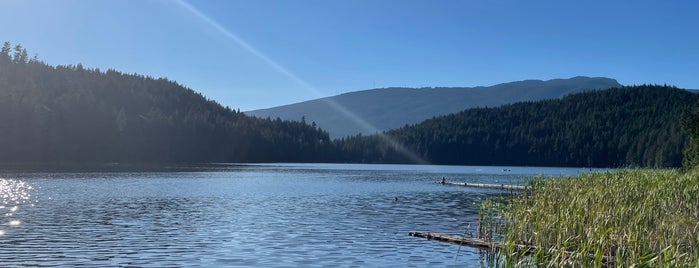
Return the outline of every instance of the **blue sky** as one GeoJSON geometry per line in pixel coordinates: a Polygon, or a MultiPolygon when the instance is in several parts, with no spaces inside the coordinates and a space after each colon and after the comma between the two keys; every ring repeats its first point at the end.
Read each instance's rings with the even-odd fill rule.
{"type": "Polygon", "coordinates": [[[699,90],[699,1],[540,1],[494,0],[480,1],[316,0],[312,1],[220,0],[179,1],[169,0],[42,0],[0,0],[0,41],[19,43],[51,65],[82,63],[86,67],[134,72],[155,77],[166,77],[202,93],[224,105],[245,110],[264,108],[352,91],[379,87],[470,86],[489,85],[517,80],[567,78],[580,75],[612,77],[624,84],[658,83],[699,90]]]}

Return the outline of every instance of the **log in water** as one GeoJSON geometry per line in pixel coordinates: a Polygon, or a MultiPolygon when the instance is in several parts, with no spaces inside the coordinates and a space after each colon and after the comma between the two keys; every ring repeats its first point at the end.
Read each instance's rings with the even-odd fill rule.
{"type": "MultiPolygon", "coordinates": [[[[431,240],[456,244],[462,246],[466,246],[494,251],[499,251],[503,246],[501,242],[482,239],[466,237],[461,235],[454,235],[430,232],[418,232],[415,231],[407,233],[411,236],[416,237],[422,237],[431,240]]],[[[536,251],[536,247],[525,245],[515,245],[515,251],[526,254],[527,255],[532,254],[536,251]]],[[[604,266],[608,266],[613,265],[614,259],[612,256],[602,256],[601,260],[604,266]]],[[[573,251],[566,251],[568,255],[575,254],[573,251]]],[[[595,254],[588,254],[590,258],[595,258],[595,254]]]]}
{"type": "Polygon", "coordinates": [[[445,183],[437,182],[444,185],[455,186],[471,187],[480,188],[503,189],[512,190],[526,190],[528,186],[519,185],[497,184],[489,184],[477,183],[455,182],[443,182],[445,183]]]}
{"type": "MultiPolygon", "coordinates": [[[[497,241],[488,240],[477,238],[467,237],[460,235],[453,235],[440,233],[428,232],[420,232],[414,231],[408,233],[410,236],[428,238],[426,239],[433,240],[451,243],[463,246],[466,246],[494,251],[500,250],[503,246],[501,242],[497,241]]],[[[536,247],[524,245],[515,245],[517,251],[520,252],[530,253],[534,252],[535,248],[536,247]]]]}
{"type": "Polygon", "coordinates": [[[434,240],[456,244],[460,245],[473,247],[477,248],[493,250],[499,250],[501,246],[500,242],[493,241],[489,241],[482,239],[475,238],[471,238],[459,235],[452,235],[440,233],[426,232],[408,232],[410,236],[426,238],[430,240],[434,240]]]}

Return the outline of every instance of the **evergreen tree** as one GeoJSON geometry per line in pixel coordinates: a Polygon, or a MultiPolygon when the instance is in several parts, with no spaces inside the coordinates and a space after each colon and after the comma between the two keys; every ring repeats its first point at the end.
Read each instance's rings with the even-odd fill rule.
{"type": "Polygon", "coordinates": [[[698,105],[692,109],[686,110],[682,115],[682,127],[689,137],[689,140],[684,150],[683,168],[689,169],[695,167],[699,164],[699,102],[698,105]]]}
{"type": "Polygon", "coordinates": [[[10,53],[11,49],[11,44],[8,42],[4,42],[4,43],[1,49],[0,50],[0,62],[7,62],[11,61],[11,57],[10,53]]]}
{"type": "Polygon", "coordinates": [[[28,61],[28,54],[25,48],[24,49],[21,45],[17,44],[14,48],[13,62],[16,63],[20,64],[27,63],[28,61]]]}

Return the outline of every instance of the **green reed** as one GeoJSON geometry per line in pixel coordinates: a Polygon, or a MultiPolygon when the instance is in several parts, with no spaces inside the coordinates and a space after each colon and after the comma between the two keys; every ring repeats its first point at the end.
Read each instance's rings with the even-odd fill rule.
{"type": "Polygon", "coordinates": [[[506,202],[488,201],[483,203],[480,212],[479,236],[502,241],[503,249],[497,254],[499,262],[496,266],[561,266],[584,267],[699,267],[699,172],[682,172],[678,170],[624,170],[615,172],[583,174],[579,176],[544,179],[538,178],[531,182],[531,189],[515,195],[506,202]],[[531,252],[523,252],[522,245],[532,248],[531,252]]]}

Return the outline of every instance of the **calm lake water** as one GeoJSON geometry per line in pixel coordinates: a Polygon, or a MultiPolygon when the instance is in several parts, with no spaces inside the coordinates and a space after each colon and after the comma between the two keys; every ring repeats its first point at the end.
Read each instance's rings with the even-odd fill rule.
{"type": "Polygon", "coordinates": [[[476,225],[476,203],[500,191],[439,185],[436,181],[444,175],[449,181],[520,184],[535,175],[576,174],[585,170],[557,168],[385,165],[302,164],[223,165],[159,168],[155,171],[35,172],[5,170],[0,179],[0,266],[169,267],[221,267],[250,266],[273,267],[371,267],[444,267],[479,267],[480,257],[477,250],[408,236],[408,231],[427,231],[462,234],[476,225]]]}

